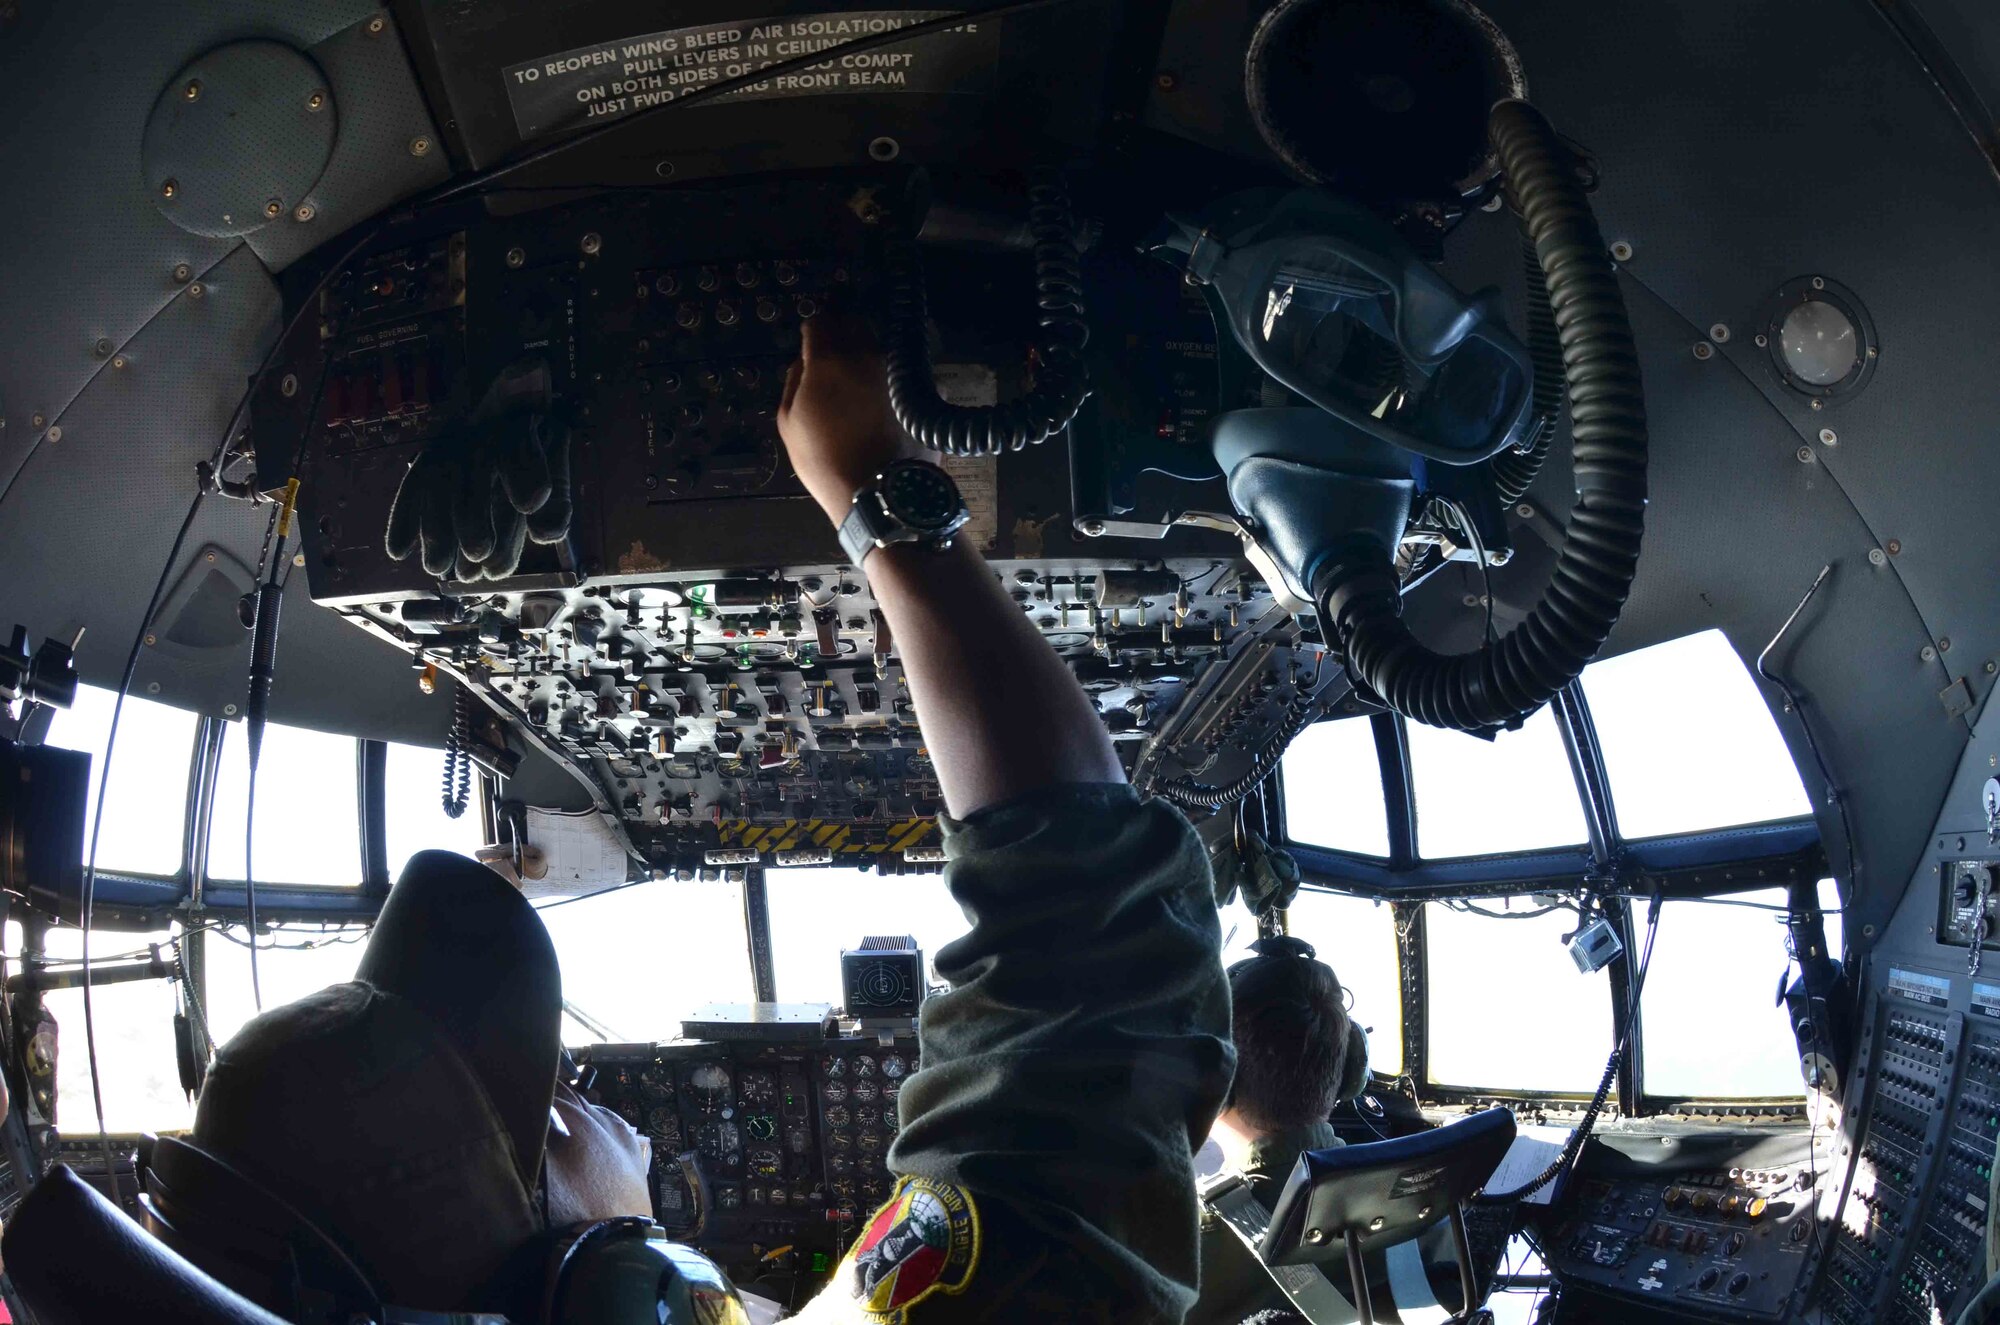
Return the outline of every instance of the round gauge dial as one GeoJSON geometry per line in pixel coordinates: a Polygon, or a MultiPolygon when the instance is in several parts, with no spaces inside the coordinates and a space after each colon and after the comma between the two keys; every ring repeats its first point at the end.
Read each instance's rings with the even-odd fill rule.
{"type": "Polygon", "coordinates": [[[647,1130],[657,1136],[679,1135],[679,1119],[670,1108],[662,1106],[652,1109],[647,1116],[647,1130]]]}
{"type": "Polygon", "coordinates": [[[892,1099],[898,1096],[904,1084],[904,1080],[896,1079],[891,1079],[883,1081],[882,1088],[882,1093],[884,1097],[892,1099]]]}
{"type": "Polygon", "coordinates": [[[768,1072],[744,1072],[739,1079],[739,1099],[747,1106],[759,1106],[768,1105],[776,1099],[776,1083],[768,1072]]]}
{"type": "Polygon", "coordinates": [[[741,1140],[738,1128],[731,1122],[715,1122],[701,1125],[696,1134],[696,1147],[699,1153],[707,1158],[716,1159],[732,1156],[740,1149],[741,1140]]]}
{"type": "Polygon", "coordinates": [[[829,1055],[821,1059],[821,1066],[822,1074],[829,1080],[839,1080],[847,1076],[847,1061],[843,1056],[829,1055]]]}
{"type": "Polygon", "coordinates": [[[830,1156],[828,1163],[829,1170],[835,1174],[846,1174],[852,1172],[854,1167],[854,1161],[851,1156],[844,1153],[836,1153],[830,1156]]]}
{"type": "Polygon", "coordinates": [[[854,1116],[857,1126],[864,1128],[872,1128],[880,1122],[880,1112],[877,1108],[870,1106],[861,1106],[854,1111],[854,1116]]]}
{"type": "Polygon", "coordinates": [[[833,1196],[842,1200],[851,1200],[857,1195],[857,1185],[851,1178],[840,1178],[832,1181],[829,1185],[829,1189],[833,1196]]]}
{"type": "Polygon", "coordinates": [[[822,1098],[828,1104],[838,1104],[844,1102],[848,1097],[848,1089],[846,1085],[837,1081],[827,1081],[822,1088],[822,1098]]]}
{"type": "Polygon", "coordinates": [[[645,1069],[640,1078],[641,1090],[648,1100],[663,1100],[672,1098],[674,1091],[670,1070],[661,1065],[645,1069]]]}
{"type": "Polygon", "coordinates": [[[877,1068],[876,1062],[873,1058],[865,1056],[857,1056],[853,1061],[852,1075],[857,1079],[870,1078],[876,1074],[877,1068]]]}
{"type": "Polygon", "coordinates": [[[830,1151],[844,1151],[852,1146],[852,1134],[844,1130],[835,1129],[830,1131],[826,1135],[826,1145],[830,1151]]]}
{"type": "Polygon", "coordinates": [[[907,1074],[907,1065],[905,1061],[900,1055],[891,1054],[882,1058],[880,1065],[881,1074],[888,1079],[900,1079],[907,1074]]]}
{"type": "Polygon", "coordinates": [[[899,1114],[894,1106],[885,1106],[882,1111],[882,1125],[893,1132],[900,1127],[899,1114]]]}
{"type": "Polygon", "coordinates": [[[860,1149],[865,1152],[874,1152],[882,1150],[886,1143],[885,1138],[877,1131],[870,1130],[859,1133],[858,1142],[860,1149]]]}
{"type": "Polygon", "coordinates": [[[743,1124],[744,1129],[753,1140],[766,1141],[774,1139],[777,1134],[776,1119],[766,1113],[745,1117],[743,1124]]]}
{"type": "Polygon", "coordinates": [[[858,1102],[870,1102],[878,1098],[880,1090],[877,1084],[871,1080],[859,1080],[854,1085],[852,1093],[854,1099],[858,1102]]]}
{"type": "Polygon", "coordinates": [[[750,1174],[761,1177],[776,1177],[782,1175],[783,1159],[782,1155],[778,1150],[767,1148],[757,1148],[749,1151],[746,1157],[750,1174]]]}
{"type": "Polygon", "coordinates": [[[714,1188],[718,1206],[723,1209],[738,1209],[742,1203],[742,1191],[736,1184],[721,1184],[714,1188]]]}
{"type": "Polygon", "coordinates": [[[851,1117],[849,1110],[844,1107],[835,1106],[826,1110],[823,1118],[829,1128],[844,1128],[849,1125],[851,1117]]]}
{"type": "Polygon", "coordinates": [[[781,1206],[788,1203],[788,1193],[784,1187],[774,1186],[769,1191],[769,1203],[775,1206],[781,1206]]]}

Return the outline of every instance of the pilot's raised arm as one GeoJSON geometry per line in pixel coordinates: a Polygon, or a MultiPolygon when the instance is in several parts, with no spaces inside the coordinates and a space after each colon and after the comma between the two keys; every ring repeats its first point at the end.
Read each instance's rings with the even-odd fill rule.
{"type": "Polygon", "coordinates": [[[806,1320],[913,1322],[1069,1320],[1179,1321],[1196,1298],[1198,1225],[1190,1160],[1220,1106],[1232,1072],[1228,999],[1207,860],[1186,820],[1164,802],[1142,802],[1130,787],[1092,704],[966,539],[940,545],[964,514],[949,478],[919,458],[892,419],[881,366],[854,325],[815,320],[787,383],[778,423],[796,470],[861,567],[890,626],[948,808],[946,883],[973,923],[970,933],[935,954],[950,991],[925,1003],[921,1024],[922,1069],[901,1093],[902,1130],[889,1155],[896,1193],[863,1223],[833,1281],[802,1315],[806,1320]]]}

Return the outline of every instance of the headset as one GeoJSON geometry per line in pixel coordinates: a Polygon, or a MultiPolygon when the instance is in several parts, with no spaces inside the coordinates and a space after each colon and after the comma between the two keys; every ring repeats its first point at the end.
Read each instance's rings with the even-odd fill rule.
{"type": "MultiPolygon", "coordinates": [[[[1252,980],[1260,973],[1282,974],[1284,969],[1276,964],[1297,960],[1317,963],[1316,950],[1312,944],[1291,935],[1277,934],[1263,936],[1249,945],[1255,955],[1233,963],[1225,970],[1233,991],[1237,991],[1239,979],[1252,980]]],[[[1353,1100],[1362,1093],[1368,1082],[1368,1051],[1365,1031],[1349,1017],[1346,1031],[1347,1041],[1337,1098],[1341,1101],[1353,1100]]]]}

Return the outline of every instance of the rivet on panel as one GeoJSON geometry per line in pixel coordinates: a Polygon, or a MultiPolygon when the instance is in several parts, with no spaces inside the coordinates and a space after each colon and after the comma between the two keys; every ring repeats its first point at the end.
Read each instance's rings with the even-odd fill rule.
{"type": "Polygon", "coordinates": [[[297,391],[299,383],[295,374],[288,373],[282,378],[280,386],[281,395],[287,398],[293,397],[297,391]]]}
{"type": "Polygon", "coordinates": [[[161,690],[161,683],[157,681],[152,681],[147,683],[147,691],[151,694],[158,694],[161,690]]]}
{"type": "Polygon", "coordinates": [[[1821,277],[1815,276],[1811,278],[1811,286],[1815,289],[1825,289],[1825,280],[1821,277]]]}
{"type": "Polygon", "coordinates": [[[1759,333],[1754,338],[1754,344],[1760,348],[1764,348],[1768,346],[1768,338],[1764,333],[1759,333]]]}
{"type": "Polygon", "coordinates": [[[97,357],[106,357],[111,354],[113,347],[112,343],[109,339],[100,337],[94,344],[94,351],[97,357]]]}
{"type": "Polygon", "coordinates": [[[1700,361],[1706,361],[1714,355],[1714,346],[1706,340],[1694,342],[1692,349],[1693,356],[1700,361]]]}
{"type": "Polygon", "coordinates": [[[519,268],[523,266],[525,261],[525,251],[519,247],[513,247],[508,250],[505,256],[506,265],[511,268],[519,268]]]}
{"type": "Polygon", "coordinates": [[[307,109],[312,112],[317,112],[325,106],[325,93],[316,90],[308,96],[306,103],[307,109]]]}
{"type": "Polygon", "coordinates": [[[191,80],[184,88],[184,98],[191,102],[199,98],[201,91],[201,85],[199,80],[191,80]]]}
{"type": "Polygon", "coordinates": [[[1924,645],[1919,652],[1920,659],[1926,662],[1934,661],[1937,657],[1937,650],[1933,647],[1929,645],[1924,645]]]}
{"type": "Polygon", "coordinates": [[[148,646],[152,646],[156,644],[156,638],[155,634],[149,632],[144,637],[144,643],[148,646]]]}
{"type": "Polygon", "coordinates": [[[44,413],[36,412],[31,417],[31,426],[38,429],[43,427],[46,421],[44,413]]]}
{"type": "Polygon", "coordinates": [[[1886,564],[1887,557],[1882,548],[1870,548],[1867,555],[1871,564],[1879,567],[1886,564]]]}
{"type": "Polygon", "coordinates": [[[294,219],[298,222],[302,223],[311,221],[316,215],[316,209],[309,203],[302,203],[293,211],[294,219]]]}
{"type": "Polygon", "coordinates": [[[1816,412],[1824,409],[1824,401],[1816,397],[1809,401],[1809,407],[1816,412]]]}
{"type": "Polygon", "coordinates": [[[177,182],[172,179],[168,179],[162,182],[161,187],[162,196],[168,198],[172,198],[176,195],[177,189],[177,182]]]}
{"type": "Polygon", "coordinates": [[[1634,255],[1634,247],[1629,241],[1620,240],[1613,242],[1610,246],[1610,253],[1614,260],[1621,262],[1630,261],[1634,255]]]}
{"type": "Polygon", "coordinates": [[[1937,642],[1937,648],[1940,653],[1948,652],[1952,645],[1949,637],[1940,637],[1937,642]]]}
{"type": "Polygon", "coordinates": [[[369,20],[366,26],[366,31],[371,35],[378,35],[384,31],[385,25],[385,20],[382,16],[378,15],[369,20]]]}
{"type": "Polygon", "coordinates": [[[111,362],[114,369],[122,369],[126,367],[128,363],[127,358],[122,355],[118,355],[113,358],[111,362]]]}
{"type": "Polygon", "coordinates": [[[1902,546],[1900,540],[1892,538],[1886,542],[1885,547],[1887,552],[1892,556],[1899,555],[1902,550],[1902,546]]]}
{"type": "Polygon", "coordinates": [[[62,439],[63,434],[62,429],[59,425],[49,426],[46,435],[46,440],[51,443],[59,443],[62,439]]]}
{"type": "Polygon", "coordinates": [[[1798,462],[1802,464],[1810,464],[1814,462],[1815,454],[1810,447],[1801,445],[1795,452],[1798,462]]]}
{"type": "Polygon", "coordinates": [[[205,560],[209,563],[214,563],[217,559],[215,553],[211,552],[205,554],[205,560]]]}
{"type": "Polygon", "coordinates": [[[601,251],[602,245],[601,236],[593,232],[582,236],[580,247],[582,252],[588,255],[596,255],[601,251]]]}
{"type": "Polygon", "coordinates": [[[267,218],[275,219],[283,212],[282,200],[272,199],[265,204],[264,213],[267,218]]]}
{"type": "Polygon", "coordinates": [[[431,149],[431,140],[425,136],[418,136],[410,141],[409,150],[412,155],[421,157],[427,154],[431,149]]]}
{"type": "Polygon", "coordinates": [[[1838,435],[1832,428],[1822,428],[1818,433],[1819,440],[1824,446],[1833,447],[1838,445],[1838,435]]]}
{"type": "Polygon", "coordinates": [[[292,561],[293,566],[302,568],[305,564],[305,556],[303,552],[295,552],[292,561]]]}
{"type": "Polygon", "coordinates": [[[206,293],[205,288],[201,283],[195,282],[190,284],[187,288],[187,293],[190,298],[197,299],[201,298],[206,293]]]}
{"type": "Polygon", "coordinates": [[[1712,341],[1718,344],[1727,343],[1731,338],[1731,330],[1726,324],[1718,322],[1709,328],[1709,336],[1712,341]]]}
{"type": "Polygon", "coordinates": [[[223,713],[227,716],[234,716],[237,711],[237,705],[233,703],[228,703],[223,706],[223,713]]]}
{"type": "Polygon", "coordinates": [[[183,262],[175,265],[172,270],[172,277],[176,283],[186,284],[191,278],[192,272],[190,264],[183,262]]]}

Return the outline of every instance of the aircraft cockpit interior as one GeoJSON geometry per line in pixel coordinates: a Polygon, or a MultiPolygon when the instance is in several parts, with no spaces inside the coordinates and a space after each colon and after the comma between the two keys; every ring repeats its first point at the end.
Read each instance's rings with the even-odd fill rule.
{"type": "MultiPolygon", "coordinates": [[[[1201,1269],[1157,1259],[1151,1273],[1208,1295],[1218,1239],[1270,1311],[1194,1306],[1187,1321],[1941,1324],[2000,1318],[2000,711],[1987,712],[2000,672],[2000,372],[2000,10],[1963,0],[960,0],[665,0],[0,0],[0,631],[0,1322],[199,1322],[946,1321],[1007,1277],[1008,1223],[969,1159],[949,1186],[920,1159],[948,1147],[967,1036],[957,990],[995,977],[994,892],[966,861],[996,837],[963,798],[967,729],[1042,756],[1087,744],[1207,858],[1221,971],[1109,963],[1038,978],[1084,1001],[1207,979],[1221,1020],[1245,966],[1306,956],[1338,976],[1328,1023],[1275,1071],[1342,1079],[1267,1181],[1238,1164],[1254,1073],[1247,985],[1178,1166],[1201,1269]],[[637,1158],[631,1207],[560,1244],[533,1312],[296,1291],[284,1309],[228,1273],[270,1225],[297,1284],[371,1282],[362,1245],[209,1155],[235,1053],[300,1001],[389,984],[391,967],[462,998],[450,1059],[489,1080],[496,1008],[560,1010],[546,1170],[496,1092],[540,1256],[561,1149],[604,1134],[637,1158]],[[843,409],[900,448],[833,516],[797,438],[818,363],[863,365],[843,409]],[[922,545],[976,568],[925,612],[911,607],[922,545]],[[427,869],[484,906],[406,917],[427,869]],[[680,1296],[615,1309],[641,1265],[680,1296]],[[191,1251],[238,1217],[221,1262],[191,1251]],[[856,1315],[816,1315],[853,1280],[856,1315]]],[[[316,1148],[307,1096],[347,1099],[382,1062],[333,1054],[296,1091],[295,1150],[316,1148]]],[[[1072,1108],[1129,1109],[1083,1055],[1072,1108]]],[[[417,1096],[379,1119],[383,1138],[437,1125],[417,1096]]],[[[1175,1312],[1092,1300],[1076,1318],[1176,1320],[1175,1312]]],[[[1027,1111],[1015,1166],[1048,1140],[1027,1111]]],[[[984,995],[1025,1027],[1034,998],[984,995]]]]}

